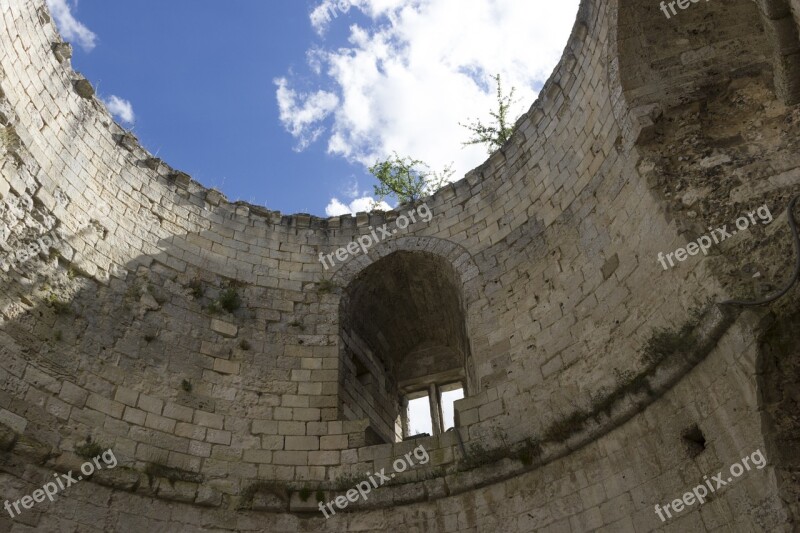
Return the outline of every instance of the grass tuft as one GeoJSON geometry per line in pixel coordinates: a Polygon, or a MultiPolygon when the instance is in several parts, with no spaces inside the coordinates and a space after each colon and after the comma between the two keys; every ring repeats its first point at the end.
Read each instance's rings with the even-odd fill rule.
{"type": "Polygon", "coordinates": [[[218,301],[221,308],[230,313],[232,313],[241,307],[241,299],[235,288],[231,287],[221,293],[218,301]]]}
{"type": "Polygon", "coordinates": [[[76,446],[75,451],[77,455],[85,459],[91,459],[99,456],[105,451],[110,448],[103,446],[96,442],[92,442],[91,439],[87,439],[87,442],[81,445],[76,446]]]}
{"type": "Polygon", "coordinates": [[[72,314],[71,305],[67,302],[61,301],[56,295],[55,293],[51,293],[47,299],[47,303],[54,311],[58,315],[68,315],[72,314]]]}
{"type": "Polygon", "coordinates": [[[204,287],[202,282],[199,278],[195,278],[189,281],[185,287],[187,289],[189,289],[190,293],[195,299],[199,299],[203,297],[204,293],[204,287]]]}
{"type": "Polygon", "coordinates": [[[328,294],[338,287],[335,283],[330,280],[324,279],[317,283],[317,292],[320,294],[328,294]]]}
{"type": "Polygon", "coordinates": [[[144,470],[152,485],[154,478],[158,477],[167,479],[172,485],[176,481],[190,482],[195,483],[202,483],[204,479],[201,474],[153,463],[149,463],[144,470]]]}

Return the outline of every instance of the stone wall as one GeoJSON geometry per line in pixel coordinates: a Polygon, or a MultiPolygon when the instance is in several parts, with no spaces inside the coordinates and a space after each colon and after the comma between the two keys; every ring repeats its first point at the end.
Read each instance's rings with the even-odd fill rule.
{"type": "Polygon", "coordinates": [[[15,501],[58,473],[79,468],[87,443],[111,447],[120,464],[15,518],[0,517],[2,530],[161,530],[376,531],[395,526],[414,531],[508,531],[791,530],[798,509],[782,502],[797,491],[791,440],[795,426],[791,395],[763,395],[776,382],[787,392],[795,380],[770,369],[793,351],[797,290],[768,310],[747,311],[710,304],[732,295],[758,296],[781,284],[793,265],[785,204],[800,188],[794,84],[789,48],[775,31],[769,3],[716,1],[696,4],[668,21],[652,1],[584,1],[563,58],[508,144],[467,176],[423,201],[433,213],[362,254],[326,270],[317,259],[398,218],[404,211],[320,219],[231,202],[146,152],[131,134],[116,126],[88,83],[75,73],[43,1],[0,0],[0,189],[4,262],[0,276],[0,497],[15,501]],[[469,396],[456,404],[459,431],[401,443],[374,444],[375,434],[391,442],[398,384],[418,371],[449,371],[458,366],[469,396]],[[766,203],[776,220],[714,251],[665,271],[656,259],[707,230],[766,203]],[[662,524],[654,510],[759,448],[770,464],[745,475],[708,503],[662,524]],[[422,444],[431,460],[401,474],[369,497],[326,521],[317,510],[317,497],[328,501],[422,444]],[[345,342],[352,334],[372,377],[359,384],[345,342]],[[435,365],[410,370],[406,356],[424,348],[444,353],[435,365]]]}

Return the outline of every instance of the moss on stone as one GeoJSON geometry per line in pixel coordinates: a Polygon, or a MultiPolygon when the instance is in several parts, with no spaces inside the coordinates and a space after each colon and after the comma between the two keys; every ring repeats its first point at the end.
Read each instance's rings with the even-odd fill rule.
{"type": "Polygon", "coordinates": [[[324,279],[317,283],[317,292],[320,294],[328,294],[338,287],[335,283],[330,280],[324,279]]]}
{"type": "Polygon", "coordinates": [[[241,307],[241,299],[235,288],[229,287],[220,294],[218,301],[221,308],[230,313],[232,313],[241,307]]]}
{"type": "Polygon", "coordinates": [[[154,483],[154,478],[165,478],[171,483],[178,481],[197,483],[202,483],[204,478],[201,474],[154,463],[149,463],[143,472],[148,476],[150,484],[154,483]]]}
{"type": "Polygon", "coordinates": [[[97,442],[92,442],[91,440],[87,440],[87,442],[81,445],[76,446],[75,451],[77,455],[83,458],[87,459],[91,459],[99,456],[105,451],[109,449],[109,448],[102,445],[97,442]]]}
{"type": "Polygon", "coordinates": [[[240,509],[246,509],[251,507],[256,494],[263,493],[269,494],[275,497],[281,501],[288,504],[292,492],[286,484],[275,481],[258,481],[247,486],[241,491],[237,508],[240,509]]]}

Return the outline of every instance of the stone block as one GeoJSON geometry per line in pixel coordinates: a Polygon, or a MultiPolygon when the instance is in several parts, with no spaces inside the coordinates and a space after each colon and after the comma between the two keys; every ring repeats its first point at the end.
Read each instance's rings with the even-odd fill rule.
{"type": "Polygon", "coordinates": [[[185,422],[191,422],[193,418],[194,410],[190,408],[170,402],[167,402],[163,410],[163,416],[185,422]]]}
{"type": "Polygon", "coordinates": [[[61,389],[59,393],[59,397],[66,402],[77,407],[83,407],[89,395],[89,392],[67,381],[63,381],[62,384],[61,389]]]}
{"type": "Polygon", "coordinates": [[[118,387],[114,399],[118,402],[120,402],[128,406],[135,407],[137,404],[138,396],[138,392],[128,389],[124,387],[118,387]]]}
{"type": "Polygon", "coordinates": [[[272,461],[272,452],[267,450],[244,450],[243,459],[245,462],[260,463],[270,464],[272,461]]]}
{"type": "Polygon", "coordinates": [[[285,450],[319,450],[319,437],[315,436],[285,436],[285,450]]]}
{"type": "Polygon", "coordinates": [[[278,465],[308,465],[308,451],[275,451],[273,454],[273,464],[278,465]]]}
{"type": "Polygon", "coordinates": [[[123,419],[124,420],[132,424],[139,425],[144,425],[148,413],[131,407],[126,407],[124,412],[123,419]]]}
{"type": "Polygon", "coordinates": [[[311,465],[334,466],[339,464],[340,460],[340,452],[336,451],[309,451],[308,464],[311,465]]]}
{"type": "Polygon", "coordinates": [[[278,435],[278,422],[273,420],[253,420],[251,427],[251,433],[255,435],[261,435],[259,434],[270,435],[278,435]]]}
{"type": "Polygon", "coordinates": [[[340,450],[348,448],[348,440],[347,435],[329,435],[320,437],[320,450],[340,450]]]}
{"type": "Polygon", "coordinates": [[[125,407],[124,404],[102,397],[93,393],[87,398],[86,406],[113,417],[116,418],[122,418],[125,407]]]}
{"type": "Polygon", "coordinates": [[[157,415],[148,412],[145,422],[145,426],[149,428],[154,429],[168,433],[172,433],[175,428],[176,422],[177,421],[157,415]]]}
{"type": "Polygon", "coordinates": [[[224,416],[217,414],[198,410],[194,412],[194,423],[197,425],[219,430],[223,429],[224,416]]]}
{"type": "Polygon", "coordinates": [[[231,443],[231,432],[222,430],[208,429],[206,437],[206,441],[217,444],[230,445],[231,443]]]}
{"type": "Polygon", "coordinates": [[[261,445],[262,449],[269,450],[282,450],[284,447],[284,441],[285,437],[278,435],[265,435],[261,437],[261,445]]]}
{"type": "Polygon", "coordinates": [[[211,329],[224,337],[231,338],[235,338],[238,334],[238,328],[236,325],[217,319],[211,319],[211,329]]]}
{"type": "Polygon", "coordinates": [[[306,425],[304,422],[290,421],[278,421],[278,435],[289,436],[291,435],[296,436],[302,436],[306,435],[306,425]]]}
{"type": "Polygon", "coordinates": [[[240,363],[227,360],[223,359],[215,358],[214,363],[213,370],[220,373],[225,374],[238,374],[240,369],[240,363]]]}
{"type": "Polygon", "coordinates": [[[164,403],[161,399],[150,396],[144,394],[140,394],[138,401],[138,407],[143,410],[154,414],[161,415],[164,403]]]}

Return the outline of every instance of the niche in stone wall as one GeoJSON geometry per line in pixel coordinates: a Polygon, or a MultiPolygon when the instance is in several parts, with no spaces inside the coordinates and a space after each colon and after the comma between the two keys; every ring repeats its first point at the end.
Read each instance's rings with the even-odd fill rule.
{"type": "Polygon", "coordinates": [[[430,401],[434,435],[443,431],[441,395],[457,386],[466,384],[469,349],[461,284],[452,266],[444,259],[431,253],[416,251],[398,251],[384,257],[364,269],[343,291],[340,307],[340,354],[339,409],[343,419],[369,419],[371,432],[377,442],[397,442],[409,437],[407,405],[409,401],[427,395],[430,401]]]}

